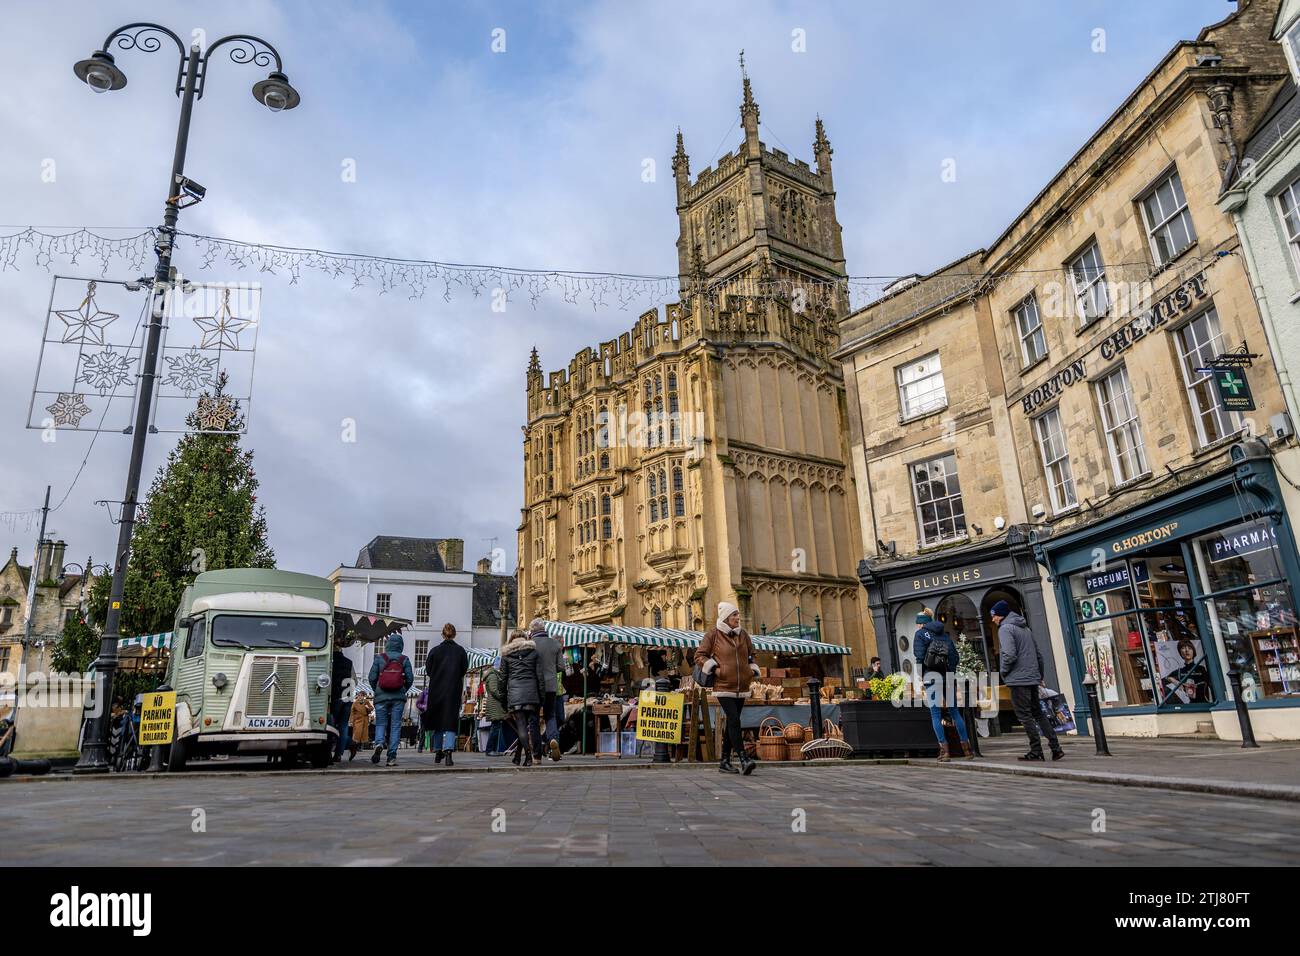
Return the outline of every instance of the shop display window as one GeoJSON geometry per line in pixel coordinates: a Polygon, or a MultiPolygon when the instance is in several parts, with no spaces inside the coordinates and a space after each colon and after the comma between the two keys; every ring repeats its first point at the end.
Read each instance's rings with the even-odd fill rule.
{"type": "Polygon", "coordinates": [[[1129,568],[1126,562],[1118,562],[1115,567],[1102,572],[1082,572],[1071,576],[1070,584],[1085,669],[1097,682],[1098,699],[1103,708],[1124,707],[1154,703],[1154,685],[1139,616],[1134,611],[1134,596],[1128,581],[1129,568]]]}
{"type": "Polygon", "coordinates": [[[1254,520],[1223,529],[1195,538],[1194,547],[1207,621],[1224,648],[1229,668],[1241,672],[1243,699],[1249,702],[1272,698],[1300,697],[1300,649],[1293,591],[1284,574],[1277,547],[1276,527],[1266,520],[1254,520]]]}

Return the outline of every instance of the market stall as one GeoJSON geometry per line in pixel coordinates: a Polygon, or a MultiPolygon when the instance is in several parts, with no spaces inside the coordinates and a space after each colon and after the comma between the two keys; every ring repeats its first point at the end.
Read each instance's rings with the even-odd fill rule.
{"type": "MultiPolygon", "coordinates": [[[[678,690],[693,691],[693,653],[703,640],[704,633],[673,629],[545,621],[547,633],[561,641],[565,651],[566,690],[572,702],[565,715],[571,718],[575,709],[582,710],[582,751],[587,752],[588,713],[593,710],[612,725],[610,733],[629,733],[623,728],[634,716],[638,692],[664,677],[678,690]]],[[[841,657],[850,654],[849,648],[811,639],[759,634],[750,637],[759,661],[760,677],[742,713],[742,729],[756,732],[765,719],[774,717],[784,725],[798,723],[805,727],[813,721],[814,705],[805,693],[803,668],[794,665],[806,661],[810,675],[822,679],[826,670],[820,659],[824,656],[841,657]]],[[[826,679],[819,704],[822,720],[837,720],[836,696],[843,690],[839,680],[826,679]]],[[[704,727],[718,728],[720,710],[711,698],[704,727]]],[[[624,741],[618,737],[619,753],[624,752],[624,741]]]]}
{"type": "Polygon", "coordinates": [[[155,673],[165,670],[172,643],[172,631],[156,634],[135,636],[118,639],[119,670],[139,670],[155,673]]]}

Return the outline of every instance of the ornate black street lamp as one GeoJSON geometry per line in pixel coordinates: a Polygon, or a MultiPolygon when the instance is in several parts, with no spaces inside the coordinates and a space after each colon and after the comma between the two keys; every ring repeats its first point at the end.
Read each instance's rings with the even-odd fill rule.
{"type": "Polygon", "coordinates": [[[85,590],[87,578],[104,574],[110,573],[111,569],[107,564],[94,565],[92,557],[88,557],[84,565],[73,563],[66,564],[59,570],[58,582],[60,586],[65,582],[66,576],[70,571],[80,576],[78,606],[84,613],[85,590]]]}
{"type": "Polygon", "coordinates": [[[267,42],[251,35],[230,35],[217,40],[202,52],[197,42],[188,48],[172,30],[154,23],[131,23],[109,34],[101,49],[74,65],[75,75],[98,93],[124,88],[128,80],[109,50],[138,50],[151,53],[161,49],[166,38],[175,43],[180,55],[175,91],[182,101],[172,170],[167,185],[163,225],[158,228],[155,246],[157,265],[152,285],[152,301],[132,439],[132,447],[117,543],[109,602],[96,671],[102,682],[96,702],[98,712],[87,725],[81,756],[75,770],[82,772],[106,772],[110,705],[117,660],[118,630],[145,443],[149,421],[167,293],[174,277],[171,260],[181,199],[195,201],[203,196],[203,189],[185,178],[183,173],[193,102],[202,98],[211,54],[227,46],[231,62],[274,68],[251,89],[255,98],[275,113],[297,107],[301,99],[284,74],[280,54],[267,42]]]}

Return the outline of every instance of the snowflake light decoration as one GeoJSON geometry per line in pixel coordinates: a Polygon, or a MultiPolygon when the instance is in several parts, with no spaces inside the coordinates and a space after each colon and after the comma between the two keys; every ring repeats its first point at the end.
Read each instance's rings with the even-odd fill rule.
{"type": "Polygon", "coordinates": [[[100,397],[130,381],[131,362],[127,355],[106,348],[99,352],[90,354],[84,358],[82,369],[74,384],[84,383],[99,391],[100,397]]]}
{"type": "Polygon", "coordinates": [[[214,316],[196,317],[193,321],[204,332],[199,347],[205,349],[214,347],[239,350],[238,334],[252,324],[252,320],[234,316],[230,310],[230,289],[224,289],[221,304],[214,316]]]}
{"type": "Polygon", "coordinates": [[[46,406],[46,410],[51,414],[55,427],[69,425],[74,428],[78,427],[81,419],[91,412],[90,407],[85,404],[83,393],[72,393],[60,392],[57,399],[53,404],[46,406]]]}
{"type": "Polygon", "coordinates": [[[228,396],[220,396],[216,398],[205,395],[199,397],[197,412],[200,429],[204,431],[229,431],[230,422],[236,417],[237,413],[228,396]]]}
{"type": "Polygon", "coordinates": [[[65,326],[61,339],[62,343],[72,343],[105,345],[105,328],[118,318],[120,314],[101,311],[95,303],[96,281],[88,281],[86,294],[80,306],[73,310],[56,310],[55,314],[62,320],[65,326]]]}
{"type": "Polygon", "coordinates": [[[186,397],[191,397],[193,393],[213,383],[218,358],[206,358],[200,355],[196,348],[192,347],[188,351],[179,356],[164,358],[170,370],[165,379],[165,383],[181,390],[186,397]]]}

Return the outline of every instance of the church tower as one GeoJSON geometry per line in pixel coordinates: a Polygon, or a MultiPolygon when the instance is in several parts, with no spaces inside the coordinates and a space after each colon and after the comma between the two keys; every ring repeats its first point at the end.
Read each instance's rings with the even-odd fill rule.
{"type": "Polygon", "coordinates": [[[838,319],[847,313],[846,271],[831,171],[831,146],[819,117],[812,132],[813,167],[760,140],[760,112],[742,62],[741,144],[694,178],[680,129],[672,159],[677,204],[680,301],[647,310],[630,330],[577,353],[566,367],[545,374],[534,351],[526,372],[528,420],[524,429],[525,493],[518,532],[520,617],[702,631],[713,623],[719,601],[736,603],[751,634],[796,625],[852,650],[855,664],[865,665],[873,649],[856,574],[861,539],[849,448],[838,319]]]}
{"type": "Polygon", "coordinates": [[[797,287],[800,279],[829,282],[846,278],[841,228],[837,220],[831,166],[832,151],[820,117],[816,122],[813,150],[816,169],[778,149],[770,149],[760,138],[760,114],[742,56],[742,100],[739,111],[744,141],[692,181],[688,156],[679,130],[672,166],[677,189],[679,275],[683,296],[702,286],[738,291],[751,287],[752,282],[777,279],[783,288],[797,287]]]}

